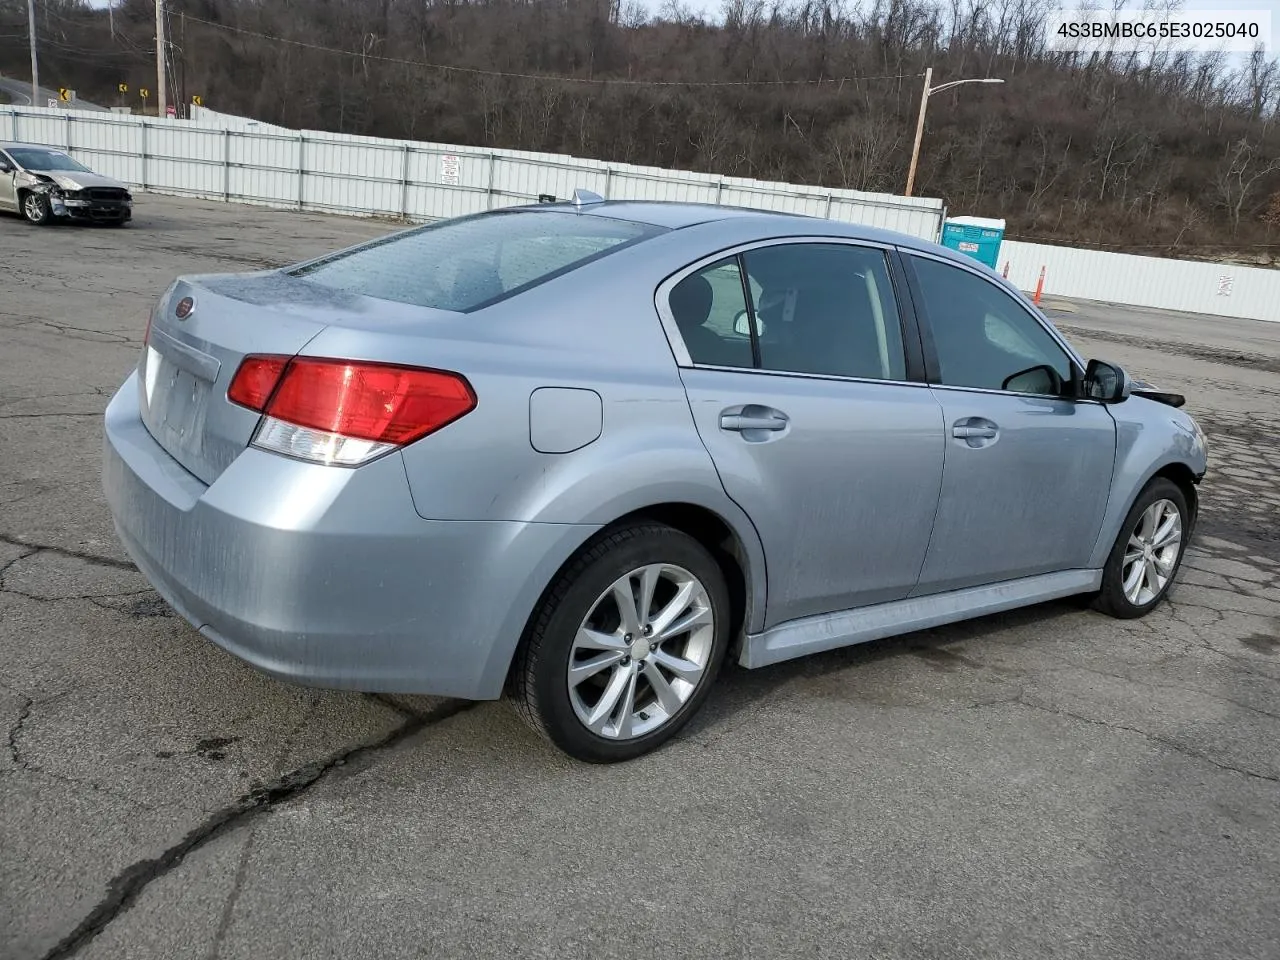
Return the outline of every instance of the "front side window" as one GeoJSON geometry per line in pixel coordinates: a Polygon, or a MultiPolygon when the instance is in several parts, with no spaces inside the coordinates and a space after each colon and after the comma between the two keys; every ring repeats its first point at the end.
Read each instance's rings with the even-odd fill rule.
{"type": "Polygon", "coordinates": [[[397,234],[293,270],[293,276],[355,294],[451,311],[468,312],[513,295],[598,258],[665,231],[662,227],[601,217],[548,211],[492,212],[453,220],[397,234]]]}
{"type": "Polygon", "coordinates": [[[1039,321],[1006,292],[972,272],[934,260],[912,256],[912,260],[933,337],[942,384],[1031,394],[1062,396],[1068,394],[1073,377],[1071,358],[1039,321]]]}
{"type": "Polygon", "coordinates": [[[901,326],[885,257],[879,249],[837,244],[802,243],[764,247],[744,253],[743,260],[751,289],[762,368],[773,371],[869,379],[904,380],[906,367],[901,326]]]}

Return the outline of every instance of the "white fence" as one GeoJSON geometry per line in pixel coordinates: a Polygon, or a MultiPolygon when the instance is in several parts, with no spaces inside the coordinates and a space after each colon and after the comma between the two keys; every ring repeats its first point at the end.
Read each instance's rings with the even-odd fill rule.
{"type": "Polygon", "coordinates": [[[1169,310],[1280,322],[1280,269],[1159,258],[1005,240],[1000,249],[999,269],[1009,265],[1008,279],[1027,292],[1035,290],[1042,267],[1045,271],[1044,294],[1169,310]]]}
{"type": "Polygon", "coordinates": [[[578,187],[612,198],[718,203],[814,215],[888,229],[932,240],[939,238],[944,211],[942,200],[816,188],[543,154],[292,130],[202,111],[196,118],[185,120],[0,106],[0,138],[58,146],[97,171],[153,192],[349,214],[398,216],[413,220],[439,219],[535,201],[544,193],[565,199],[578,187]]]}

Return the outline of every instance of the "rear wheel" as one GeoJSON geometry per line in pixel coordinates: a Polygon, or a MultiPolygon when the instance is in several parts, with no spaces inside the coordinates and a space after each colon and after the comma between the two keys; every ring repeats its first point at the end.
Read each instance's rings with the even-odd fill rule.
{"type": "Polygon", "coordinates": [[[1144,616],[1162,600],[1173,583],[1180,566],[1187,543],[1186,535],[1189,531],[1189,512],[1185,495],[1177,485],[1165,478],[1155,478],[1140,494],[1127,516],[1104,569],[1101,589],[1093,601],[1094,608],[1113,616],[1126,619],[1144,616]]]}
{"type": "Polygon", "coordinates": [[[29,192],[24,195],[22,202],[22,212],[27,221],[34,225],[46,225],[51,221],[52,215],[48,199],[42,194],[29,192]]]}
{"type": "Polygon", "coordinates": [[[518,710],[529,725],[574,758],[590,762],[613,762],[635,758],[657,748],[683,727],[703,703],[726,654],[730,617],[728,588],[717,562],[698,541],[672,528],[646,522],[611,532],[584,550],[557,579],[536,615],[513,664],[511,693],[518,710]]]}

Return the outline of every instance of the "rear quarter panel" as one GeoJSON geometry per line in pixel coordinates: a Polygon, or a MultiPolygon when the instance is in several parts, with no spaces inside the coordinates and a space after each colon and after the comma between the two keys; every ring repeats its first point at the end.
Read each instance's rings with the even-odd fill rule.
{"type": "Polygon", "coordinates": [[[425,519],[603,525],[643,508],[668,503],[694,504],[717,514],[738,535],[749,569],[752,618],[764,615],[764,554],[750,519],[725,493],[713,463],[698,435],[676,364],[654,306],[654,291],[665,276],[722,242],[727,246],[740,241],[692,228],[649,240],[474,314],[431,319],[418,331],[392,324],[376,330],[331,326],[305,347],[304,354],[402,362],[456,371],[468,377],[477,397],[477,408],[462,419],[405,448],[401,454],[416,511],[425,519]],[[592,391],[600,397],[601,427],[598,438],[566,453],[540,453],[531,442],[531,396],[547,386],[592,391]]]}

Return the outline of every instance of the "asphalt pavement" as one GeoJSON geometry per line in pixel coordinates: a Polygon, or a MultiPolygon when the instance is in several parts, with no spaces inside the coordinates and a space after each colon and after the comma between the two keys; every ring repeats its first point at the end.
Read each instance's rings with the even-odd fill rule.
{"type": "Polygon", "coordinates": [[[322,692],[271,681],[214,647],[168,610],[118,547],[100,491],[101,416],[107,400],[136,362],[150,305],[177,273],[245,270],[285,263],[392,230],[392,224],[143,195],[128,228],[36,227],[0,215],[0,222],[0,625],[0,723],[0,958],[172,958],[715,957],[946,958],[1110,958],[1276,960],[1280,933],[1280,585],[1280,326],[1048,300],[1048,312],[1089,355],[1115,360],[1166,388],[1186,393],[1212,444],[1200,534],[1170,601],[1144,619],[1125,623],[1058,602],[754,671],[729,670],[703,713],[668,748],[629,764],[601,768],[573,763],[527,731],[507,704],[322,692]]]}

